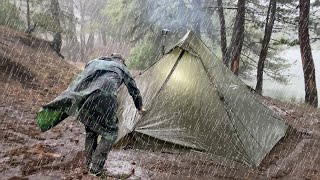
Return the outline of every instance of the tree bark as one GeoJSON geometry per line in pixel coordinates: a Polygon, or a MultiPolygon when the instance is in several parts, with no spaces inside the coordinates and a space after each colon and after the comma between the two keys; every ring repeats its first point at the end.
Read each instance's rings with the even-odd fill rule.
{"type": "Polygon", "coordinates": [[[84,31],[85,25],[84,27],[85,21],[85,12],[86,4],[81,1],[80,2],[80,14],[81,18],[80,27],[80,50],[79,48],[80,53],[78,54],[80,54],[80,58],[81,62],[84,62],[86,60],[85,57],[86,38],[85,33],[85,29],[84,31]]]}
{"type": "Polygon", "coordinates": [[[75,20],[76,18],[74,12],[74,4],[73,0],[69,1],[68,2],[67,9],[69,14],[68,23],[69,33],[67,37],[68,44],[69,46],[73,46],[74,38],[76,39],[76,24],[75,20]]]}
{"type": "Polygon", "coordinates": [[[316,84],[315,73],[315,68],[312,55],[309,36],[309,20],[310,4],[310,0],[299,0],[299,37],[301,56],[302,63],[304,75],[305,89],[305,102],[315,107],[319,106],[318,105],[318,101],[316,84]]]}
{"type": "Polygon", "coordinates": [[[69,32],[67,38],[67,44],[66,46],[68,54],[68,59],[75,60],[76,58],[76,56],[79,52],[79,44],[76,33],[76,24],[75,20],[76,18],[74,12],[74,1],[72,0],[70,1],[68,1],[67,7],[69,15],[70,15],[68,22],[68,26],[69,32]]]}
{"type": "Polygon", "coordinates": [[[27,12],[27,32],[28,30],[28,33],[31,28],[31,18],[30,15],[31,17],[30,12],[30,2],[29,1],[31,0],[26,0],[27,12]]]}
{"type": "Polygon", "coordinates": [[[56,53],[61,57],[64,57],[61,55],[62,37],[62,30],[60,20],[60,15],[61,9],[60,11],[59,1],[57,0],[51,0],[51,11],[53,20],[55,24],[55,34],[53,40],[53,48],[56,53]]]}
{"type": "MultiPolygon", "coordinates": [[[[238,7],[236,8],[237,10],[237,14],[234,25],[233,26],[232,34],[231,36],[231,40],[227,49],[226,55],[224,63],[228,68],[230,66],[231,56],[232,50],[235,43],[235,38],[238,31],[238,27],[236,26],[238,18],[239,11],[238,7]]],[[[239,0],[238,0],[238,4],[237,6],[239,6],[239,0]]]]}
{"type": "Polygon", "coordinates": [[[245,0],[238,0],[237,8],[236,22],[234,25],[235,36],[233,45],[232,45],[231,70],[237,77],[239,73],[239,71],[240,58],[243,42],[244,38],[244,34],[245,16],[245,0]]]}
{"type": "Polygon", "coordinates": [[[89,34],[88,39],[86,44],[85,53],[85,59],[88,59],[89,58],[91,53],[92,53],[94,46],[95,40],[94,42],[95,37],[93,32],[89,34]]]}
{"type": "Polygon", "coordinates": [[[107,28],[103,27],[100,29],[102,42],[104,46],[107,46],[107,34],[106,29],[107,28]]]}
{"type": "MultiPolygon", "coordinates": [[[[27,14],[26,12],[27,25],[27,29],[25,31],[26,34],[32,34],[35,29],[37,25],[36,21],[31,28],[31,19],[30,4],[30,0],[26,0],[27,14]]],[[[16,1],[13,2],[16,4],[16,1]]]]}
{"type": "Polygon", "coordinates": [[[221,49],[223,61],[225,65],[227,65],[227,61],[226,58],[227,60],[226,54],[227,56],[227,46],[226,33],[225,20],[223,7],[222,2],[222,0],[217,0],[218,10],[220,23],[220,27],[221,43],[221,49]]]}
{"type": "Polygon", "coordinates": [[[270,2],[267,15],[265,28],[265,32],[264,37],[262,43],[262,47],[260,53],[257,70],[257,78],[256,91],[258,94],[262,94],[263,82],[263,72],[266,59],[268,51],[269,44],[272,33],[272,31],[275,19],[276,12],[277,0],[270,0],[270,2]]]}

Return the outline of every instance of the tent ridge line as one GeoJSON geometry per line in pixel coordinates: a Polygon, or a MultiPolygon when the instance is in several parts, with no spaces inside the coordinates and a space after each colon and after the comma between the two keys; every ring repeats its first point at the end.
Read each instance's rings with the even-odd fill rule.
{"type": "MultiPolygon", "coordinates": [[[[183,50],[184,51],[190,52],[189,53],[199,57],[199,55],[197,55],[196,51],[194,51],[194,49],[190,47],[191,50],[193,50],[193,52],[192,52],[185,47],[191,40],[189,39],[193,36],[189,34],[193,33],[192,32],[190,29],[187,33],[187,35],[183,41],[179,42],[173,46],[169,47],[169,50],[164,53],[164,55],[160,56],[153,64],[144,70],[138,75],[137,76],[144,74],[144,73],[157,64],[158,64],[158,63],[163,57],[163,56],[168,54],[177,48],[179,48],[183,50]]],[[[201,39],[200,39],[203,44],[208,48],[201,39]]],[[[217,57],[215,54],[213,55],[217,57]]]]}
{"type": "Polygon", "coordinates": [[[179,45],[175,45],[174,47],[170,48],[171,49],[162,56],[156,60],[157,61],[150,66],[144,70],[138,75],[134,76],[134,78],[137,76],[139,76],[143,74],[150,69],[158,64],[158,63],[163,57],[163,56],[168,54],[174,50],[178,48],[183,49],[181,50],[186,51],[196,56],[198,55],[191,52],[185,48],[179,45]]]}
{"type": "MultiPolygon", "coordinates": [[[[152,101],[157,98],[159,94],[163,89],[165,85],[166,85],[174,71],[182,58],[183,54],[184,56],[185,51],[183,48],[179,55],[175,63],[169,73],[164,82],[161,86],[160,88],[156,93],[154,97],[150,102],[154,102],[152,101]]],[[[153,105],[152,103],[149,109],[151,109],[153,105]]]]}
{"type": "MultiPolygon", "coordinates": [[[[242,145],[242,147],[244,147],[244,143],[243,142],[239,136],[233,122],[231,121],[231,117],[232,119],[234,113],[231,108],[230,109],[228,105],[225,101],[221,100],[221,93],[218,88],[217,85],[216,87],[212,81],[212,78],[208,72],[208,71],[204,64],[203,60],[199,57],[201,64],[203,67],[209,80],[211,85],[215,88],[215,90],[220,98],[219,98],[221,102],[225,105],[223,107],[227,113],[228,117],[228,120],[231,124],[236,133],[235,134],[238,139],[242,145]],[[232,114],[229,113],[231,112],[232,114]]],[[[252,160],[247,152],[243,149],[244,152],[247,157],[247,161],[248,159],[250,163],[251,161],[251,164],[255,164],[252,160]]],[[[262,146],[258,143],[260,147],[262,146]]]]}
{"type": "MultiPolygon", "coordinates": [[[[163,89],[165,85],[166,85],[170,78],[176,68],[178,64],[182,58],[183,54],[184,56],[185,51],[183,48],[179,55],[175,63],[169,73],[164,82],[161,86],[159,90],[156,93],[154,97],[151,102],[155,99],[156,99],[159,94],[163,89]]],[[[133,129],[133,132],[136,126],[137,128],[138,123],[137,122],[133,129]]],[[[133,118],[136,118],[137,114],[137,112],[135,112],[135,117],[133,118]]],[[[151,109],[153,105],[153,103],[150,108],[151,109]]]]}
{"type": "Polygon", "coordinates": [[[170,78],[176,68],[178,64],[182,58],[183,54],[184,56],[185,51],[183,48],[177,59],[171,70],[166,78],[164,82],[160,88],[157,92],[154,98],[156,98],[158,95],[163,89],[165,85],[166,85],[170,78]]]}
{"type": "Polygon", "coordinates": [[[158,64],[161,59],[167,54],[168,54],[176,48],[177,47],[174,47],[170,49],[171,50],[167,52],[163,55],[159,57],[158,58],[154,63],[147,68],[145,69],[140,73],[138,73],[140,74],[133,77],[135,78],[137,76],[139,76],[143,74],[150,69],[155,66],[157,65],[155,64],[158,64]]]}
{"type": "MultiPolygon", "coordinates": [[[[251,157],[244,148],[245,147],[243,141],[241,139],[235,126],[231,119],[232,118],[235,116],[233,115],[234,113],[230,107],[229,107],[227,103],[223,103],[227,106],[225,107],[224,107],[226,111],[229,118],[230,119],[228,119],[236,133],[235,132],[236,136],[242,145],[243,146],[243,150],[246,155],[248,159],[251,163],[251,164],[255,164],[255,162],[253,162],[252,158],[249,157],[251,157]]],[[[261,147],[259,143],[258,143],[260,147],[261,147]]]]}
{"type": "MultiPolygon", "coordinates": [[[[210,75],[208,72],[207,68],[206,68],[202,59],[202,58],[199,57],[199,58],[204,69],[210,81],[210,82],[215,88],[220,98],[221,93],[217,85],[216,87],[212,81],[212,78],[215,78],[211,76],[210,75]]],[[[265,153],[267,153],[265,149],[267,149],[261,145],[257,140],[244,125],[242,121],[237,117],[236,117],[240,122],[241,124],[247,132],[257,143],[265,153]]],[[[234,113],[231,108],[230,109],[227,102],[225,103],[229,110],[234,114],[234,113]]],[[[264,106],[266,106],[262,104],[262,103],[255,98],[252,98],[256,101],[259,102],[264,106]]],[[[229,114],[228,110],[226,108],[227,114],[229,114]]],[[[274,118],[277,119],[279,118],[274,118]]],[[[271,115],[273,115],[272,113],[271,115]]]]}
{"type": "MultiPolygon", "coordinates": [[[[182,44],[183,45],[188,42],[185,41],[190,41],[190,36],[192,36],[200,41],[212,55],[220,61],[222,61],[221,58],[218,57],[207,45],[202,39],[198,37],[193,34],[190,34],[194,32],[191,31],[189,33],[188,31],[188,36],[184,41],[182,44]]],[[[264,107],[265,107],[270,110],[271,113],[269,114],[269,112],[267,113],[271,116],[277,120],[281,122],[283,122],[281,117],[277,116],[274,111],[271,110],[268,106],[264,104],[254,96],[251,96],[254,101],[256,101],[256,102],[264,107]]],[[[239,79],[240,82],[245,84],[246,85],[244,82],[239,79]]],[[[203,60],[199,57],[201,60],[201,61],[203,60]]],[[[228,69],[229,71],[231,70],[229,69],[228,69]]],[[[285,124],[287,124],[286,122],[285,124]]],[[[192,47],[191,48],[192,50],[192,47]]]]}
{"type": "MultiPolygon", "coordinates": [[[[267,111],[267,113],[272,117],[278,121],[283,122],[282,118],[280,116],[276,115],[274,111],[272,110],[266,105],[256,98],[255,94],[252,94],[252,96],[250,96],[255,102],[263,107],[264,107],[270,111],[267,111]]],[[[267,155],[269,153],[266,151],[266,147],[262,147],[261,145],[256,139],[244,125],[242,121],[237,117],[237,118],[241,123],[242,125],[248,133],[258,144],[267,155]]],[[[211,50],[202,39],[195,36],[193,37],[196,38],[206,47],[209,52],[219,60],[221,61],[221,59],[212,51],[211,50]]],[[[213,84],[210,77],[211,77],[207,70],[207,68],[205,67],[203,62],[200,56],[199,57],[199,58],[207,74],[208,77],[209,75],[209,79],[211,83],[214,87],[216,87],[216,91],[218,92],[218,96],[220,94],[219,91],[219,89],[213,84]]],[[[239,79],[239,82],[242,83],[246,84],[239,79]]],[[[288,126],[286,122],[283,123],[287,126],[288,126]]],[[[234,112],[229,108],[232,113],[234,112]]],[[[267,119],[268,121],[270,120],[268,119],[267,119]]],[[[230,71],[229,68],[228,70],[230,71]]],[[[188,36],[190,36],[189,34],[188,36]]],[[[192,50],[192,47],[191,48],[192,50]]]]}

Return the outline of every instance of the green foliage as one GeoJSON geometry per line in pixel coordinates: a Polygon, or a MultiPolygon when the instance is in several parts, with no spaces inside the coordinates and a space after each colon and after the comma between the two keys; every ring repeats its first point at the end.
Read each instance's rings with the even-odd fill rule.
{"type": "Polygon", "coordinates": [[[266,70],[265,69],[265,74],[266,74],[273,79],[282,84],[286,84],[285,85],[288,83],[288,79],[289,75],[287,73],[286,75],[286,70],[288,70],[290,68],[291,64],[286,61],[288,60],[281,58],[277,57],[273,57],[273,58],[268,59],[265,64],[266,70]]]}
{"type": "Polygon", "coordinates": [[[252,81],[255,77],[252,76],[252,72],[256,71],[256,65],[249,59],[245,57],[243,57],[240,62],[239,73],[240,77],[246,80],[252,81]]]}
{"type": "Polygon", "coordinates": [[[19,15],[19,11],[15,5],[11,4],[9,0],[1,0],[0,3],[0,25],[8,26],[8,27],[16,29],[20,29],[23,25],[23,21],[21,20],[19,15]]]}
{"type": "Polygon", "coordinates": [[[289,40],[287,39],[282,38],[279,40],[279,44],[289,44],[289,40]]]}
{"type": "Polygon", "coordinates": [[[277,46],[278,45],[285,45],[292,46],[299,45],[299,40],[297,39],[295,39],[291,41],[290,40],[285,38],[281,38],[280,40],[274,42],[273,45],[277,46]]]}
{"type": "Polygon", "coordinates": [[[41,27],[43,31],[47,31],[55,33],[59,32],[63,32],[63,29],[56,24],[53,19],[51,15],[47,13],[35,13],[32,18],[33,21],[37,23],[39,27],[41,27]]]}
{"type": "Polygon", "coordinates": [[[83,20],[79,19],[84,25],[83,31],[87,33],[93,33],[97,32],[98,29],[101,29],[107,27],[107,29],[111,28],[112,27],[110,23],[110,21],[105,14],[115,11],[116,7],[116,3],[114,7],[110,7],[110,10],[106,7],[111,3],[115,4],[112,2],[114,1],[96,0],[90,0],[90,3],[87,3],[87,0],[80,0],[82,3],[82,8],[86,8],[83,11],[84,18],[83,20]]]}
{"type": "Polygon", "coordinates": [[[110,0],[107,5],[105,9],[102,11],[102,15],[108,19],[110,20],[110,24],[108,28],[109,33],[113,34],[113,36],[119,39],[128,39],[132,38],[133,34],[132,31],[139,22],[139,13],[141,13],[141,11],[139,11],[138,4],[135,0],[130,1],[120,0],[110,0]]]}
{"type": "Polygon", "coordinates": [[[299,44],[299,40],[297,39],[295,39],[288,44],[290,46],[300,45],[299,44]]]}
{"type": "Polygon", "coordinates": [[[130,53],[127,64],[130,68],[137,69],[144,69],[152,65],[155,61],[155,57],[159,46],[159,42],[155,40],[157,37],[155,32],[160,32],[162,29],[157,27],[156,23],[151,23],[149,19],[151,15],[149,10],[148,5],[153,4],[149,1],[142,3],[136,0],[131,1],[121,0],[110,0],[107,5],[102,14],[110,20],[110,24],[112,24],[108,26],[108,32],[115,38],[121,40],[130,41],[134,46],[130,53]]]}
{"type": "Polygon", "coordinates": [[[118,25],[118,23],[122,22],[126,16],[128,12],[132,9],[134,5],[134,1],[127,2],[122,0],[111,0],[107,6],[107,7],[103,12],[104,15],[109,17],[111,19],[112,25],[118,25]]]}
{"type": "Polygon", "coordinates": [[[154,60],[156,49],[157,49],[154,44],[151,37],[149,36],[145,38],[145,40],[140,44],[136,44],[136,47],[131,50],[128,60],[128,67],[134,69],[140,69],[138,70],[144,69],[150,66],[154,63],[155,60],[154,60]]]}

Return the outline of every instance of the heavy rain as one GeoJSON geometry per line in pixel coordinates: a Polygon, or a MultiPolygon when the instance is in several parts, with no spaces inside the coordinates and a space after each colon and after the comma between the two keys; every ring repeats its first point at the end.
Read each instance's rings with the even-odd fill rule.
{"type": "Polygon", "coordinates": [[[0,0],[0,179],[16,180],[99,179],[139,179],[143,180],[166,179],[320,179],[320,117],[318,93],[320,82],[320,0],[145,0],[0,0]]]}

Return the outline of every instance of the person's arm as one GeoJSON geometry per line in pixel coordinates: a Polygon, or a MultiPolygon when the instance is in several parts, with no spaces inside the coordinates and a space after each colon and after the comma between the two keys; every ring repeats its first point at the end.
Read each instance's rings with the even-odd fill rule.
{"type": "Polygon", "coordinates": [[[123,76],[125,76],[123,80],[127,88],[129,93],[132,97],[136,108],[140,111],[144,110],[143,109],[143,107],[142,98],[139,89],[138,89],[134,80],[130,73],[124,73],[125,75],[123,76]]]}

